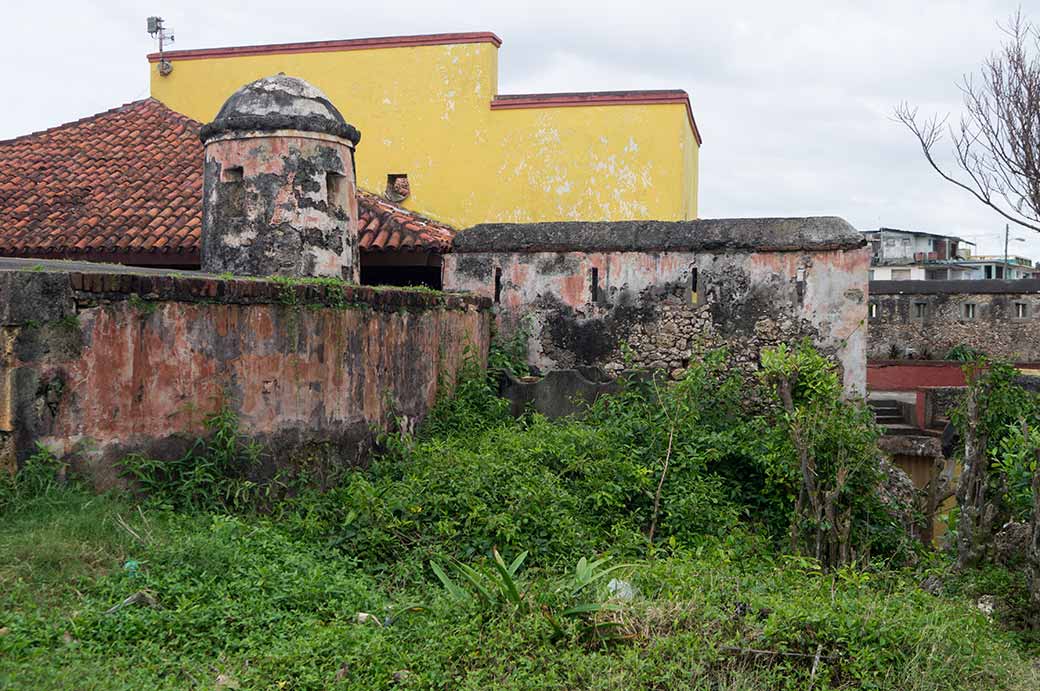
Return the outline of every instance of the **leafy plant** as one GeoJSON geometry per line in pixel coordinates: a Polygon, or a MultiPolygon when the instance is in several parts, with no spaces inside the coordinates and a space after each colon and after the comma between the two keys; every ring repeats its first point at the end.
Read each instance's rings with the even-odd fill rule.
{"type": "Polygon", "coordinates": [[[871,412],[864,402],[845,400],[834,366],[816,351],[807,339],[794,350],[784,345],[762,351],[762,378],[774,385],[782,410],[779,421],[787,430],[799,483],[790,529],[790,549],[813,557],[829,568],[842,566],[868,554],[871,540],[867,529],[871,521],[869,503],[876,498],[875,490],[880,480],[877,441],[879,434],[871,412]]]}
{"type": "Polygon", "coordinates": [[[1037,471],[1037,453],[1040,449],[1040,428],[1032,426],[1024,419],[1018,424],[1009,424],[1005,433],[997,442],[992,467],[1003,478],[1000,487],[1006,508],[1013,520],[1027,522],[1033,517],[1035,510],[1032,487],[1033,477],[1037,471]]]}
{"type": "Polygon", "coordinates": [[[944,359],[947,360],[967,362],[973,361],[985,356],[983,352],[964,344],[958,344],[947,351],[944,359]]]}
{"type": "Polygon", "coordinates": [[[951,419],[960,434],[963,468],[958,488],[958,526],[957,530],[958,564],[962,567],[978,564],[986,557],[995,530],[1012,514],[1028,515],[1025,496],[1031,493],[1028,479],[1031,475],[1030,434],[1022,432],[1040,425],[1040,398],[1017,384],[1017,370],[1009,363],[981,358],[964,366],[967,385],[963,397],[951,414],[951,419]]]}
{"type": "Polygon", "coordinates": [[[488,375],[493,386],[497,385],[497,378],[504,372],[517,377],[522,377],[530,374],[530,368],[527,362],[528,339],[531,333],[530,319],[520,319],[508,336],[503,336],[500,331],[493,330],[488,355],[488,375]]]}
{"type": "Polygon", "coordinates": [[[61,478],[65,465],[44,445],[37,443],[34,453],[29,456],[13,477],[0,470],[0,513],[15,506],[27,499],[45,496],[64,486],[61,478]]]}
{"type": "Polygon", "coordinates": [[[527,551],[522,552],[507,566],[497,549],[493,549],[492,554],[495,577],[490,579],[476,569],[458,561],[452,561],[453,568],[464,580],[472,590],[472,597],[470,592],[456,584],[435,561],[430,560],[430,568],[441,583],[452,596],[461,601],[467,601],[476,598],[484,609],[499,607],[506,604],[519,608],[525,607],[526,603],[516,583],[516,574],[528,555],[527,551]],[[493,584],[488,584],[489,579],[493,584]]]}
{"type": "Polygon", "coordinates": [[[145,495],[179,510],[195,511],[210,510],[240,511],[258,508],[267,493],[273,490],[272,485],[263,486],[250,476],[259,465],[263,449],[259,444],[250,441],[241,434],[237,414],[226,404],[204,420],[205,435],[195,440],[185,454],[172,461],[152,459],[140,454],[130,454],[121,461],[124,471],[134,479],[137,488],[145,495]]]}
{"type": "MultiPolygon", "coordinates": [[[[617,633],[618,622],[597,620],[596,615],[618,609],[615,605],[595,599],[594,587],[608,575],[625,565],[603,568],[610,558],[589,561],[583,556],[576,565],[573,572],[556,591],[555,596],[542,602],[540,610],[552,628],[554,641],[568,636],[563,623],[568,620],[577,623],[577,639],[587,642],[605,643],[622,639],[617,633]]],[[[522,592],[516,573],[529,554],[525,550],[508,565],[496,549],[492,549],[492,575],[457,561],[452,561],[452,568],[464,586],[449,576],[435,560],[429,562],[431,569],[448,594],[457,601],[464,603],[478,603],[483,616],[491,616],[508,606],[513,612],[524,613],[537,609],[528,597],[526,589],[522,592]]]]}

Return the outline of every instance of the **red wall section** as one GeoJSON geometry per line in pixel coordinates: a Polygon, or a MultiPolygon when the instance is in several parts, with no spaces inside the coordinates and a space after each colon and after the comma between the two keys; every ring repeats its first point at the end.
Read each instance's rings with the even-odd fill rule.
{"type": "Polygon", "coordinates": [[[963,363],[952,361],[922,361],[918,362],[896,361],[870,361],[867,366],[867,388],[871,391],[911,391],[920,387],[941,386],[965,386],[965,379],[962,369],[963,363]]]}

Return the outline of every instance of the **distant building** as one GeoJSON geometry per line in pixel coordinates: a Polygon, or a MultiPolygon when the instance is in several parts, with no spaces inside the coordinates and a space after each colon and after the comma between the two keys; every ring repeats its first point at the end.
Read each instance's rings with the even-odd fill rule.
{"type": "Polygon", "coordinates": [[[1040,362],[1040,280],[991,280],[899,282],[872,281],[869,288],[867,360],[916,359],[943,359],[956,346],[966,346],[991,356],[1018,362],[1040,362]]]}
{"type": "Polygon", "coordinates": [[[1019,280],[1039,277],[1040,267],[1034,265],[1032,260],[1018,256],[988,255],[972,255],[970,248],[975,244],[957,237],[924,232],[887,228],[862,232],[872,250],[870,280],[1019,280]]]}
{"type": "Polygon", "coordinates": [[[1035,268],[1033,262],[1027,258],[1016,256],[1008,256],[1005,261],[1004,255],[977,255],[962,263],[971,267],[971,275],[967,278],[976,279],[995,279],[1016,280],[1034,278],[1035,268]]]}
{"type": "Polygon", "coordinates": [[[924,232],[889,228],[881,228],[877,230],[862,231],[872,250],[870,280],[957,280],[974,278],[975,271],[969,260],[972,243],[958,237],[924,232]]]}

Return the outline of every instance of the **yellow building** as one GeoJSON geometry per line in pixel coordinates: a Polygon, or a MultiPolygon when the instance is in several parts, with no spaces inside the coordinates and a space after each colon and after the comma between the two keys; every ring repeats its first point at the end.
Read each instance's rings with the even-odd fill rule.
{"type": "Polygon", "coordinates": [[[557,220],[692,219],[697,217],[698,157],[701,140],[685,90],[516,95],[498,95],[498,37],[490,33],[461,33],[177,51],[159,54],[151,54],[151,95],[173,109],[202,122],[210,122],[229,95],[245,83],[280,72],[306,79],[325,92],[347,120],[363,132],[357,155],[357,176],[360,187],[381,193],[391,181],[408,194],[400,205],[461,228],[483,222],[524,222],[557,220]]]}

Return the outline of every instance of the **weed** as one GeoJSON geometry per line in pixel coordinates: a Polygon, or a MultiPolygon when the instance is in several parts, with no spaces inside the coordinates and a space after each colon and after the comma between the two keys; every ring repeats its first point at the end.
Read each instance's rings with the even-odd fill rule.
{"type": "Polygon", "coordinates": [[[212,510],[237,511],[252,509],[260,506],[272,488],[263,486],[251,478],[260,461],[262,447],[244,438],[239,429],[237,415],[226,405],[205,419],[206,437],[197,439],[183,456],[173,461],[163,461],[152,459],[140,454],[130,454],[121,461],[125,473],[133,479],[137,488],[146,496],[177,510],[193,511],[212,510]]]}
{"type": "Polygon", "coordinates": [[[37,443],[36,450],[25,461],[22,466],[12,477],[0,471],[0,514],[30,499],[44,497],[58,490],[63,484],[65,465],[46,447],[37,443]]]}
{"type": "Polygon", "coordinates": [[[133,293],[128,297],[128,302],[132,309],[133,309],[142,315],[147,316],[155,313],[158,308],[158,303],[156,302],[143,299],[140,295],[133,293]]]}
{"type": "Polygon", "coordinates": [[[77,332],[81,327],[78,315],[73,313],[62,317],[56,321],[56,325],[63,330],[70,332],[77,332]]]}
{"type": "MultiPolygon", "coordinates": [[[[1000,619],[1024,603],[1021,578],[998,570],[945,577],[946,592],[934,597],[917,586],[924,574],[948,572],[948,558],[937,554],[917,569],[858,563],[826,571],[817,560],[778,549],[789,526],[799,478],[788,427],[773,410],[755,408],[765,392],[749,390],[722,353],[713,353],[674,385],[634,378],[617,395],[603,398],[581,419],[511,418],[473,357],[419,433],[389,435],[370,467],[346,471],[339,487],[258,500],[267,511],[252,511],[261,488],[248,486],[261,451],[244,440],[231,410],[207,417],[207,435],[173,465],[137,459],[137,481],[153,498],[137,506],[126,496],[95,496],[63,483],[54,457],[43,452],[10,483],[0,536],[0,687],[15,689],[339,688],[582,689],[694,688],[703,689],[1036,689],[1040,676],[1029,660],[1031,640],[1002,630],[977,611],[970,599],[986,593],[1000,597],[1000,619]],[[650,560],[618,564],[645,555],[655,514],[658,525],[650,560]]],[[[856,458],[863,429],[849,429],[824,424],[812,437],[823,474],[830,452],[856,458]]],[[[803,363],[793,396],[803,405],[830,400],[831,379],[803,363]]],[[[877,515],[857,499],[861,529],[879,554],[877,515]]]]}

